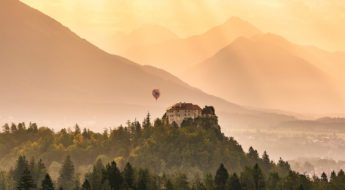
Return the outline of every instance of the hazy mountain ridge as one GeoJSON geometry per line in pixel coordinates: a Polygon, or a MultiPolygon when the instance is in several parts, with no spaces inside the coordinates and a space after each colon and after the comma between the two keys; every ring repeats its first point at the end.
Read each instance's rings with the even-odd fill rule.
{"type": "Polygon", "coordinates": [[[279,46],[284,48],[291,53],[304,59],[320,69],[324,72],[328,74],[328,76],[336,80],[340,80],[340,82],[344,82],[339,71],[345,68],[345,52],[330,52],[314,46],[310,46],[300,45],[289,41],[278,35],[269,33],[268,35],[270,39],[266,38],[263,38],[259,35],[253,38],[259,41],[268,40],[273,43],[279,46]]]}
{"type": "Polygon", "coordinates": [[[100,126],[104,127],[121,123],[128,119],[135,118],[142,118],[146,112],[150,112],[154,115],[161,116],[167,107],[177,102],[182,101],[198,103],[202,106],[206,104],[215,106],[218,112],[222,116],[221,123],[227,123],[238,127],[244,124],[254,123],[258,126],[264,126],[271,121],[275,123],[280,121],[291,120],[291,117],[280,114],[265,113],[252,110],[227,102],[222,99],[208,95],[199,90],[188,85],[174,76],[162,70],[147,66],[141,66],[121,57],[108,54],[74,34],[70,30],[54,20],[39,12],[17,1],[1,1],[0,17],[3,28],[0,32],[0,62],[1,66],[0,73],[2,92],[0,101],[1,107],[1,120],[10,122],[15,121],[36,121],[40,123],[56,127],[61,127],[77,122],[87,126],[93,126],[97,123],[101,122],[100,126]],[[163,96],[156,102],[151,95],[152,88],[160,88],[163,96]]]}
{"type": "Polygon", "coordinates": [[[132,47],[122,55],[143,64],[156,66],[170,71],[175,74],[179,74],[186,69],[212,55],[235,39],[240,36],[245,36],[249,37],[259,33],[261,33],[261,31],[249,23],[233,16],[226,22],[209,30],[204,33],[183,39],[177,39],[164,42],[148,46],[132,47]]]}
{"type": "MultiPolygon", "coordinates": [[[[341,85],[345,84],[341,71],[345,68],[345,57],[343,52],[330,52],[311,46],[304,46],[292,43],[280,36],[270,33],[265,34],[247,22],[235,17],[233,17],[223,24],[215,27],[202,34],[183,39],[176,39],[152,45],[133,48],[123,55],[144,64],[158,66],[176,74],[189,83],[207,92],[231,101],[254,107],[301,112],[307,114],[339,115],[345,112],[341,105],[345,104],[345,91],[341,89],[341,85]],[[255,61],[250,53],[233,55],[232,60],[241,57],[252,62],[253,66],[238,65],[234,70],[238,69],[233,78],[224,72],[230,69],[219,66],[215,66],[209,78],[206,73],[201,74],[197,68],[203,67],[199,63],[205,62],[222,52],[230,46],[238,48],[250,43],[244,39],[250,40],[256,47],[256,58],[266,56],[266,62],[271,61],[279,62],[280,66],[269,68],[269,65],[262,65],[261,72],[265,70],[261,77],[256,76],[258,71],[255,61]],[[269,79],[270,75],[281,75],[269,79]],[[308,102],[306,106],[300,106],[303,102],[308,102]],[[317,113],[314,108],[320,108],[317,113]],[[276,58],[270,57],[272,53],[276,58]],[[292,103],[283,104],[288,101],[292,103]],[[275,83],[274,85],[268,83],[275,83]]],[[[248,52],[253,51],[252,47],[242,47],[242,52],[248,52]]],[[[202,70],[207,72],[210,67],[202,70]]]]}
{"type": "Polygon", "coordinates": [[[345,118],[337,118],[323,117],[325,118],[321,118],[313,120],[302,120],[290,121],[281,123],[279,127],[280,127],[286,130],[289,129],[295,131],[306,131],[312,129],[318,132],[319,133],[324,131],[325,132],[332,132],[337,133],[335,132],[344,133],[345,131],[345,118]]]}
{"type": "Polygon", "coordinates": [[[291,168],[296,171],[310,176],[315,175],[321,175],[324,171],[327,175],[331,175],[333,171],[337,172],[344,168],[345,166],[345,161],[341,160],[337,161],[329,158],[302,158],[304,157],[293,160],[290,160],[289,163],[291,164],[291,168]]]}
{"type": "Polygon", "coordinates": [[[271,34],[261,34],[250,38],[240,37],[214,55],[194,67],[185,73],[183,78],[191,84],[203,89],[208,92],[229,100],[230,99],[241,104],[274,109],[283,109],[293,111],[298,110],[303,113],[317,113],[317,110],[324,114],[333,114],[334,112],[343,113],[342,105],[344,101],[340,89],[335,84],[335,82],[327,70],[317,63],[312,62],[299,51],[302,47],[291,43],[279,36],[271,34]],[[207,74],[207,78],[203,77],[207,74]]]}

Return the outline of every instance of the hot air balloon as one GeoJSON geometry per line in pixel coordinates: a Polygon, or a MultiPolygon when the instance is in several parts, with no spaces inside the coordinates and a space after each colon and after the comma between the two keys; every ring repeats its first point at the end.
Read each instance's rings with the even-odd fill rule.
{"type": "Polygon", "coordinates": [[[160,92],[159,89],[154,89],[152,92],[153,97],[157,100],[160,96],[160,92]]]}

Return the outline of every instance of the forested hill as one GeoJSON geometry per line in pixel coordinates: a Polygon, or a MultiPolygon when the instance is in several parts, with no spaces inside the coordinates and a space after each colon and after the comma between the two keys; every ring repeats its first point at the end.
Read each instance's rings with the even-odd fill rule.
{"type": "Polygon", "coordinates": [[[166,124],[160,119],[156,119],[153,123],[148,115],[141,124],[136,121],[132,122],[128,122],[126,126],[121,126],[115,129],[110,129],[106,130],[102,133],[97,133],[86,129],[82,129],[77,125],[73,129],[63,129],[57,132],[45,127],[39,127],[33,123],[27,125],[23,123],[6,125],[3,126],[3,131],[0,135],[0,157],[1,169],[8,170],[14,166],[19,155],[24,155],[28,158],[42,159],[49,170],[53,170],[59,167],[68,154],[75,162],[77,170],[81,174],[86,173],[97,160],[101,159],[105,162],[109,162],[115,160],[120,168],[123,168],[126,163],[130,162],[134,167],[145,168],[156,174],[181,172],[189,175],[209,173],[214,173],[221,162],[229,169],[229,172],[241,172],[247,166],[251,167],[257,163],[267,174],[272,171],[276,171],[280,173],[286,173],[290,169],[287,163],[282,161],[277,165],[270,161],[269,156],[265,153],[260,159],[258,152],[251,148],[248,153],[245,153],[240,145],[231,137],[227,137],[221,132],[216,120],[212,120],[206,118],[183,123],[181,127],[166,124]]]}

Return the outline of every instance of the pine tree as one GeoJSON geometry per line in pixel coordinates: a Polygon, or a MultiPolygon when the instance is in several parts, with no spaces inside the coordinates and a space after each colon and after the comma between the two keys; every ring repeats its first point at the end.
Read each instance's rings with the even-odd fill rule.
{"type": "Polygon", "coordinates": [[[332,170],[330,178],[330,182],[335,182],[337,175],[334,170],[333,172],[332,170]]]}
{"type": "Polygon", "coordinates": [[[91,190],[91,186],[88,180],[86,178],[82,186],[81,190],[91,190]]]}
{"type": "Polygon", "coordinates": [[[277,165],[278,172],[279,176],[285,177],[289,175],[289,170],[290,172],[291,168],[288,162],[285,161],[281,158],[280,158],[277,165]]]}
{"type": "Polygon", "coordinates": [[[35,159],[33,156],[30,160],[29,165],[29,169],[32,175],[34,176],[36,171],[34,170],[36,170],[36,166],[35,159]]]}
{"type": "Polygon", "coordinates": [[[18,183],[21,178],[21,176],[22,176],[25,169],[26,168],[30,167],[29,166],[25,156],[19,156],[18,160],[17,161],[16,166],[13,172],[13,176],[14,180],[18,183]]]}
{"type": "Polygon", "coordinates": [[[111,190],[119,190],[122,184],[122,177],[120,171],[117,167],[116,163],[113,160],[110,165],[109,163],[106,167],[104,177],[106,178],[102,181],[108,180],[111,190]]]}
{"type": "Polygon", "coordinates": [[[46,175],[43,181],[42,180],[41,190],[54,190],[54,186],[50,176],[51,175],[47,174],[46,175]]]}
{"type": "Polygon", "coordinates": [[[138,176],[137,189],[140,190],[148,190],[149,188],[148,189],[149,179],[149,174],[147,170],[144,170],[140,169],[139,172],[138,176]]]}
{"type": "Polygon", "coordinates": [[[264,161],[265,166],[269,166],[271,161],[270,160],[269,156],[265,150],[262,157],[263,163],[264,161]]]}
{"type": "Polygon", "coordinates": [[[75,125],[74,135],[78,135],[82,133],[81,132],[80,128],[78,124],[75,125]]]}
{"type": "Polygon", "coordinates": [[[67,156],[60,171],[60,175],[58,179],[58,183],[60,187],[61,187],[65,190],[72,190],[75,186],[75,172],[73,163],[71,160],[70,156],[67,156]]]}
{"type": "Polygon", "coordinates": [[[17,126],[13,123],[11,125],[11,132],[13,133],[17,133],[18,131],[18,130],[17,126]]]}
{"type": "Polygon", "coordinates": [[[215,182],[216,190],[225,190],[226,186],[226,182],[227,182],[229,176],[228,172],[223,164],[221,164],[216,173],[215,178],[215,182]]]}
{"type": "Polygon", "coordinates": [[[159,127],[163,125],[163,123],[161,119],[157,118],[154,122],[154,127],[159,127]]]}
{"type": "Polygon", "coordinates": [[[88,129],[84,128],[82,134],[82,135],[84,138],[85,139],[90,139],[91,135],[90,133],[92,132],[88,129]]]}
{"type": "Polygon", "coordinates": [[[151,121],[151,116],[149,112],[143,122],[142,126],[144,127],[142,128],[148,128],[152,126],[151,121]]]}
{"type": "Polygon", "coordinates": [[[3,125],[2,129],[3,127],[3,131],[5,134],[9,134],[10,132],[10,128],[8,124],[7,123],[4,125],[3,125]]]}
{"type": "Polygon", "coordinates": [[[104,166],[101,160],[99,158],[93,168],[93,169],[92,173],[87,176],[87,177],[92,189],[101,189],[102,185],[102,180],[103,176],[104,166]]]}
{"type": "Polygon", "coordinates": [[[242,189],[239,178],[235,172],[229,179],[228,182],[228,186],[227,184],[228,188],[226,189],[231,190],[242,190],[242,189]]]}
{"type": "Polygon", "coordinates": [[[37,186],[34,183],[32,176],[28,167],[27,165],[24,169],[22,176],[21,176],[19,181],[17,185],[17,190],[31,190],[35,188],[37,186]]]}
{"type": "Polygon", "coordinates": [[[327,183],[328,182],[328,178],[326,174],[326,173],[323,172],[321,175],[321,181],[327,183]]]}
{"type": "Polygon", "coordinates": [[[39,182],[37,178],[38,173],[34,157],[32,157],[29,163],[29,170],[33,179],[34,183],[39,185],[40,180],[39,182]]]}
{"type": "Polygon", "coordinates": [[[130,163],[127,163],[123,171],[123,177],[125,185],[129,188],[133,188],[134,186],[134,172],[133,168],[130,163]]]}
{"type": "Polygon", "coordinates": [[[259,155],[257,151],[258,150],[256,150],[252,147],[250,147],[247,155],[249,159],[250,159],[254,161],[258,160],[259,159],[259,155]]]}
{"type": "Polygon", "coordinates": [[[35,179],[37,184],[39,185],[39,181],[40,183],[45,177],[47,173],[46,167],[45,166],[42,160],[40,159],[36,165],[36,170],[34,178],[35,179]]]}
{"type": "Polygon", "coordinates": [[[254,168],[253,169],[253,177],[255,185],[255,190],[264,190],[265,188],[265,180],[261,170],[258,164],[255,164],[254,168]]]}

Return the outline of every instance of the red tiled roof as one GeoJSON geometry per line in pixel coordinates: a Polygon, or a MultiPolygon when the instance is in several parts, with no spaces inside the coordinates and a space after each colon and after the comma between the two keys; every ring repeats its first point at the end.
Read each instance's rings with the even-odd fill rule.
{"type": "Polygon", "coordinates": [[[178,103],[172,106],[172,107],[168,109],[168,111],[179,110],[203,110],[197,105],[195,105],[191,103],[178,103]]]}

